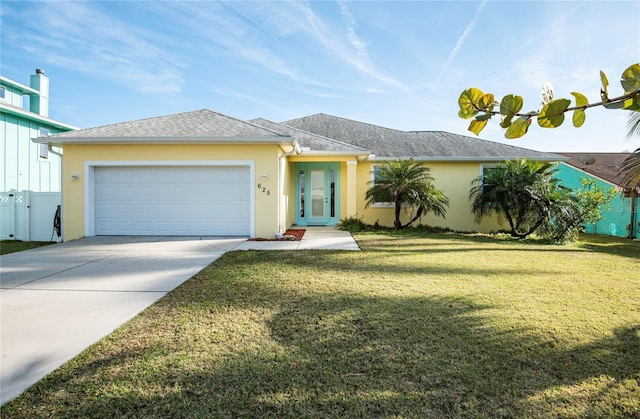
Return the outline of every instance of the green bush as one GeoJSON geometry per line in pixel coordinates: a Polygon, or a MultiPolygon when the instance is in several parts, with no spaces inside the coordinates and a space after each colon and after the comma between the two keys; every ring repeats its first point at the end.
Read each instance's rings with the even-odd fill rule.
{"type": "Polygon", "coordinates": [[[340,222],[336,227],[337,229],[352,232],[358,232],[369,231],[371,230],[371,226],[363,222],[361,218],[355,215],[344,218],[340,222]]]}

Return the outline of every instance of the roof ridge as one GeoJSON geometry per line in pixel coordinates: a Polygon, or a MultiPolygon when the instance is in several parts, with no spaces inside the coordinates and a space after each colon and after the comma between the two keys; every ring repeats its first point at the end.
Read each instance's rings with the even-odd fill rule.
{"type": "MultiPolygon", "coordinates": [[[[237,119],[238,120],[258,128],[266,130],[271,132],[279,136],[285,137],[289,136],[290,137],[288,134],[275,131],[271,129],[254,123],[250,121],[237,119]]],[[[272,122],[263,118],[253,118],[256,119],[263,119],[268,122],[272,122]]],[[[219,115],[225,116],[227,116],[223,114],[219,115]]]]}
{"type": "Polygon", "coordinates": [[[171,116],[171,117],[184,114],[199,112],[207,109],[202,109],[195,111],[190,111],[178,112],[173,114],[165,115],[158,115],[149,117],[145,117],[127,121],[116,122],[108,124],[93,126],[88,128],[84,128],[76,130],[75,133],[81,133],[81,131],[92,129],[98,129],[110,127],[127,124],[157,119],[164,118],[171,116]]]}
{"type": "Polygon", "coordinates": [[[321,135],[307,131],[281,123],[274,122],[263,118],[258,118],[274,124],[280,125],[292,130],[319,138],[341,145],[350,147],[357,148],[364,151],[370,151],[364,148],[351,144],[329,137],[321,135]]]}
{"type": "MultiPolygon", "coordinates": [[[[368,122],[358,121],[353,119],[322,113],[318,113],[310,115],[299,118],[295,118],[292,120],[299,119],[308,118],[316,116],[324,116],[337,119],[346,121],[359,124],[366,125],[376,128],[380,128],[392,131],[399,132],[407,132],[405,131],[374,124],[368,122]]],[[[284,121],[287,122],[289,121],[284,121]]]]}
{"type": "Polygon", "coordinates": [[[121,126],[144,122],[147,122],[157,120],[164,120],[191,114],[193,115],[200,114],[211,114],[252,126],[252,127],[267,131],[279,137],[286,137],[286,135],[258,125],[209,109],[204,108],[196,110],[179,112],[169,114],[140,118],[132,120],[101,125],[93,127],[78,129],[74,131],[74,134],[82,134],[82,131],[108,128],[121,126]]]}

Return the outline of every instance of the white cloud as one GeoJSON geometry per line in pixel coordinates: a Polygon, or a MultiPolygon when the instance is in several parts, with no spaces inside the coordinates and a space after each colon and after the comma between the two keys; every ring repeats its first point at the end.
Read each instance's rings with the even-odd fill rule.
{"type": "Polygon", "coordinates": [[[464,44],[466,40],[471,34],[475,26],[479,20],[486,4],[488,0],[483,0],[477,8],[475,16],[467,26],[460,37],[458,39],[455,46],[451,51],[446,61],[442,68],[438,77],[438,82],[442,76],[448,69],[451,64],[455,59],[458,53],[464,44]]]}
{"type": "Polygon", "coordinates": [[[19,17],[29,26],[19,37],[26,50],[37,56],[41,56],[48,62],[67,67],[71,70],[126,84],[133,89],[148,92],[173,92],[180,91],[183,81],[180,70],[185,67],[176,57],[157,47],[152,35],[100,11],[96,3],[70,2],[38,2],[38,19],[34,19],[30,16],[31,10],[27,9],[24,16],[19,17]]]}
{"type": "Polygon", "coordinates": [[[366,45],[360,38],[356,32],[357,24],[356,20],[347,7],[345,2],[338,0],[338,3],[343,20],[346,25],[347,37],[356,51],[356,54],[364,65],[370,65],[370,60],[366,45]]]}

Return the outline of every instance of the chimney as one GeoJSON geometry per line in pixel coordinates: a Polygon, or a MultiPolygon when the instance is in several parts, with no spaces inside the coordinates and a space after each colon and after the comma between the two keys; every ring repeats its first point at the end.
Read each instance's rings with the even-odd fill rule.
{"type": "Polygon", "coordinates": [[[44,74],[44,71],[40,69],[35,70],[36,75],[31,75],[30,82],[30,87],[39,91],[39,95],[34,95],[30,97],[30,111],[45,117],[48,117],[48,112],[49,80],[44,74]]]}

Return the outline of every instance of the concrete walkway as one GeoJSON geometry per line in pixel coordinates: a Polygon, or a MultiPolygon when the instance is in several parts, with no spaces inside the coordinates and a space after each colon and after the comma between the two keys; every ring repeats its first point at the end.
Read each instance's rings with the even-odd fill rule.
{"type": "Polygon", "coordinates": [[[116,329],[228,251],[257,249],[262,250],[329,249],[360,250],[350,234],[330,228],[310,227],[301,241],[248,241],[244,238],[229,238],[106,236],[91,237],[6,255],[0,257],[0,404],[7,402],[88,347],[116,329]]]}

